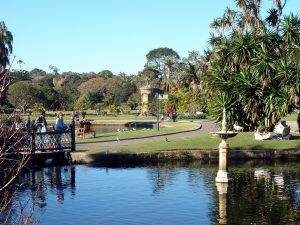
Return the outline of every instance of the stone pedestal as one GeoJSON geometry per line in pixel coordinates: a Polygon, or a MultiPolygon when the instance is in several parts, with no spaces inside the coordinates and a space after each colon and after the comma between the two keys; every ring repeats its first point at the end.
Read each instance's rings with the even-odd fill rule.
{"type": "Polygon", "coordinates": [[[227,195],[228,183],[216,183],[218,194],[219,192],[219,216],[220,216],[219,220],[219,224],[227,224],[227,195]]]}
{"type": "Polygon", "coordinates": [[[228,163],[229,155],[229,146],[225,139],[223,139],[221,143],[219,145],[219,168],[216,179],[216,182],[223,183],[228,183],[231,179],[229,176],[228,167],[229,161],[228,163]]]}
{"type": "Polygon", "coordinates": [[[150,85],[147,85],[145,86],[141,88],[140,87],[141,95],[141,115],[149,115],[149,108],[150,96],[152,92],[152,89],[150,85]]]}

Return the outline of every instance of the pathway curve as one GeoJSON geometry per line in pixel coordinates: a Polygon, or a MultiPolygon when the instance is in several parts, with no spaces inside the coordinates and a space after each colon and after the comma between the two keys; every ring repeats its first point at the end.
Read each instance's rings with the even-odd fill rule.
{"type": "Polygon", "coordinates": [[[188,137],[196,136],[198,135],[205,134],[212,131],[216,131],[217,129],[214,122],[208,121],[201,121],[202,126],[201,129],[196,130],[188,132],[185,132],[173,134],[168,134],[160,136],[148,137],[139,138],[135,139],[128,139],[116,141],[101,142],[87,143],[76,143],[76,150],[82,151],[87,150],[91,150],[103,148],[112,146],[121,145],[126,145],[140,143],[148,141],[159,140],[165,140],[166,136],[170,141],[172,139],[188,137]]]}

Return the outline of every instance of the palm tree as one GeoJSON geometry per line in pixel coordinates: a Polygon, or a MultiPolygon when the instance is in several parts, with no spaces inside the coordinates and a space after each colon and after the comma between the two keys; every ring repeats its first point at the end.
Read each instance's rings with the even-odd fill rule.
{"type": "Polygon", "coordinates": [[[12,52],[12,47],[13,37],[10,31],[8,31],[6,27],[4,21],[0,22],[0,106],[4,102],[9,84],[9,82],[7,78],[9,74],[9,70],[5,70],[6,67],[9,63],[9,56],[12,52]]]}
{"type": "Polygon", "coordinates": [[[197,92],[200,84],[201,79],[200,75],[206,67],[201,60],[199,53],[199,52],[192,51],[191,53],[190,51],[188,57],[183,59],[179,66],[178,71],[179,71],[176,78],[177,82],[180,84],[181,88],[189,88],[193,92],[197,92]]]}
{"type": "Polygon", "coordinates": [[[0,73],[2,73],[5,68],[9,63],[9,56],[12,52],[12,47],[13,37],[10,31],[9,32],[4,22],[2,20],[0,23],[0,73]]]}
{"type": "Polygon", "coordinates": [[[21,71],[22,69],[22,65],[25,64],[22,60],[18,60],[17,63],[19,64],[20,68],[21,71]]]}

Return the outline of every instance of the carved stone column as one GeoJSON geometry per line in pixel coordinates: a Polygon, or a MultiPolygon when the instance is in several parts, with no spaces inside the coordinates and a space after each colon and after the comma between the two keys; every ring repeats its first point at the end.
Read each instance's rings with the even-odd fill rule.
{"type": "Polygon", "coordinates": [[[141,115],[146,116],[144,115],[149,115],[149,108],[150,96],[152,92],[152,87],[150,85],[146,85],[146,86],[140,88],[141,94],[141,115]]]}
{"type": "Polygon", "coordinates": [[[227,142],[223,139],[221,143],[219,145],[219,168],[216,179],[216,182],[226,183],[230,181],[231,178],[229,176],[228,167],[229,161],[228,163],[229,155],[229,146],[227,142]]]}

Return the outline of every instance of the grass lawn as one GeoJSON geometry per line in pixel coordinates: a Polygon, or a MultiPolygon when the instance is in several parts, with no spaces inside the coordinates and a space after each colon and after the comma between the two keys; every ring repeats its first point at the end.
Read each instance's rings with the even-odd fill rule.
{"type": "Polygon", "coordinates": [[[282,118],[282,120],[289,121],[296,121],[297,119],[297,113],[290,113],[292,114],[288,114],[286,117],[282,118]]]}
{"type": "MultiPolygon", "coordinates": [[[[160,141],[152,141],[129,145],[123,145],[107,148],[110,152],[150,152],[172,150],[187,150],[194,149],[213,150],[217,149],[220,142],[220,139],[209,134],[206,134],[195,137],[176,139],[169,138],[168,142],[164,140],[160,141]]],[[[300,150],[300,135],[293,132],[293,136],[291,140],[272,140],[256,141],[254,138],[253,132],[243,132],[245,133],[240,133],[235,137],[227,140],[231,149],[240,150],[300,150]]],[[[104,151],[104,149],[100,149],[98,150],[91,150],[87,152],[89,154],[100,153],[104,151]]]]}
{"type": "Polygon", "coordinates": [[[135,138],[139,137],[152,136],[163,134],[165,134],[182,131],[191,130],[198,128],[200,123],[192,122],[175,122],[177,123],[170,122],[166,122],[166,121],[162,123],[159,131],[155,128],[148,130],[139,130],[131,131],[119,132],[96,134],[96,137],[89,137],[84,139],[80,138],[76,138],[76,142],[88,142],[101,141],[112,140],[116,140],[117,136],[120,139],[135,138]]]}

